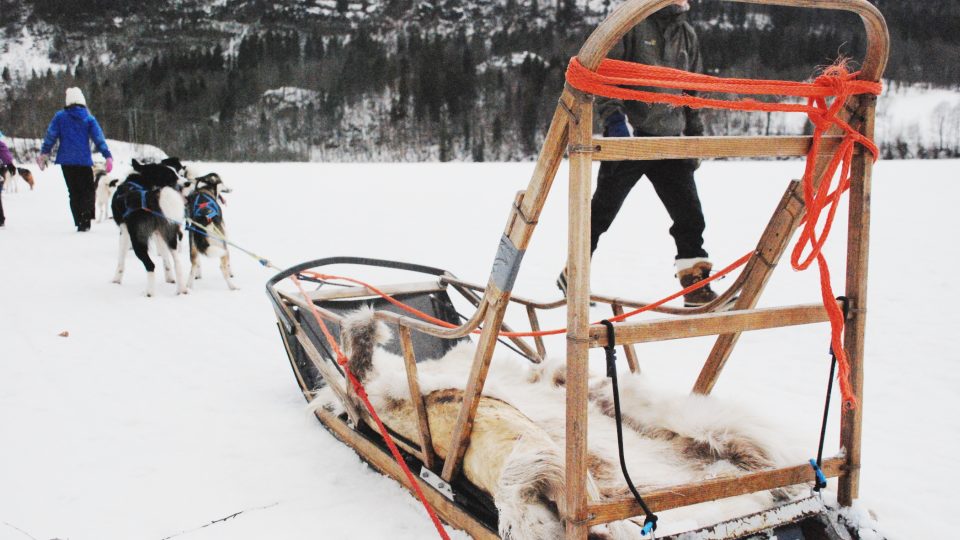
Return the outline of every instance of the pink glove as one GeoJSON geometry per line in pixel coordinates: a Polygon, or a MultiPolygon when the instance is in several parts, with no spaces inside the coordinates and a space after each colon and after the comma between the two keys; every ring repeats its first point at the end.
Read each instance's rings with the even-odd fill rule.
{"type": "Polygon", "coordinates": [[[41,171],[45,170],[47,165],[48,155],[46,154],[39,154],[36,159],[36,163],[41,171]]]}
{"type": "Polygon", "coordinates": [[[109,174],[112,171],[113,167],[113,158],[111,157],[106,159],[104,168],[105,172],[109,174]]]}

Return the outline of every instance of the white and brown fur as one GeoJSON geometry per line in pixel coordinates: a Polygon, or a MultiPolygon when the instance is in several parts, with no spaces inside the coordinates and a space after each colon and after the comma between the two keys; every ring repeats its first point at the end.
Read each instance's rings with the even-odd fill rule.
{"type": "MultiPolygon", "coordinates": [[[[228,238],[223,217],[222,194],[230,191],[223,183],[219,175],[212,173],[194,179],[191,183],[192,190],[186,199],[187,203],[187,211],[192,213],[196,201],[202,197],[214,201],[218,209],[216,214],[209,223],[199,222],[199,232],[192,228],[189,232],[190,255],[191,269],[188,287],[193,287],[194,280],[201,279],[202,275],[200,261],[201,256],[220,260],[220,270],[230,291],[239,289],[231,280],[233,276],[230,260],[228,245],[222,240],[228,238]]],[[[196,221],[198,217],[190,214],[190,219],[196,221]]]]}
{"type": "MultiPolygon", "coordinates": [[[[559,517],[564,500],[565,392],[565,364],[552,361],[536,367],[507,357],[493,359],[463,464],[464,477],[493,497],[500,514],[500,537],[518,540],[561,538],[564,531],[559,517]]],[[[784,450],[780,434],[744,409],[709,396],[670,395],[647,383],[641,375],[623,375],[621,387],[627,466],[637,487],[642,490],[686,483],[798,461],[784,450]]],[[[413,441],[418,438],[402,359],[373,344],[383,342],[385,329],[373,321],[371,311],[362,311],[346,319],[343,329],[352,369],[361,380],[382,419],[392,429],[413,441]]],[[[436,453],[443,458],[456,421],[476,346],[463,342],[441,359],[418,363],[419,379],[436,453]]],[[[609,380],[601,375],[590,376],[588,459],[588,498],[595,502],[630,497],[620,470],[609,380]]],[[[786,494],[765,492],[660,513],[660,534],[677,532],[761,510],[786,494]]],[[[591,536],[599,538],[641,538],[639,521],[629,520],[592,528],[591,536]]],[[[312,406],[342,410],[327,387],[319,392],[312,406]]]]}
{"type": "Polygon", "coordinates": [[[26,168],[18,167],[12,165],[4,165],[0,164],[0,175],[2,175],[2,188],[4,192],[11,193],[15,193],[19,191],[19,180],[23,180],[33,191],[35,184],[33,176],[30,170],[26,168]]]}
{"type": "Polygon", "coordinates": [[[113,217],[120,229],[119,254],[117,268],[113,282],[122,283],[126,254],[131,246],[147,272],[146,296],[156,295],[154,264],[149,255],[148,249],[150,238],[157,238],[157,247],[164,261],[167,282],[177,283],[177,294],[185,294],[187,290],[176,248],[183,234],[178,223],[184,214],[184,201],[177,188],[181,176],[172,166],[158,164],[142,164],[133,159],[134,173],[130,174],[114,193],[111,205],[113,217]],[[146,210],[137,208],[140,203],[139,196],[132,184],[134,182],[147,190],[146,210]],[[171,258],[174,271],[171,276],[168,262],[171,258]],[[132,209],[126,217],[128,206],[132,209]]]}
{"type": "Polygon", "coordinates": [[[112,196],[120,182],[118,179],[110,176],[104,171],[95,169],[95,203],[97,222],[100,223],[109,218],[109,212],[112,196]]]}

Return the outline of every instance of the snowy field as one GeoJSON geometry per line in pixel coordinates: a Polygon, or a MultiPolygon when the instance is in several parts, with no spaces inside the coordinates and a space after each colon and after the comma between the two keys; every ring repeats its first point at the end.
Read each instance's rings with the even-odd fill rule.
{"type": "MultiPolygon", "coordinates": [[[[418,539],[436,537],[419,503],[393,482],[372,471],[309,416],[286,359],[263,287],[271,273],[237,251],[232,254],[240,291],[228,292],[212,260],[205,263],[204,278],[188,296],[176,297],[172,285],[161,284],[159,297],[144,298],[145,274],[131,252],[123,285],[111,284],[118,247],[114,223],[96,224],[90,233],[75,233],[60,170],[37,173],[37,190],[2,196],[8,222],[0,236],[0,540],[383,538],[418,539]]],[[[874,511],[892,540],[946,538],[960,475],[955,464],[960,422],[951,410],[958,405],[957,294],[953,228],[960,188],[955,181],[957,161],[880,162],[875,169],[861,502],[874,511]]],[[[485,283],[514,193],[525,187],[534,165],[528,164],[197,164],[198,172],[217,171],[232,188],[225,211],[232,239],[282,266],[330,255],[360,255],[440,266],[466,279],[485,283]]],[[[827,325],[747,333],[737,347],[714,393],[768,413],[814,457],[827,370],[827,325]]],[[[719,267],[751,250],[789,180],[802,174],[802,162],[704,163],[698,178],[709,226],[706,246],[719,267]]],[[[594,257],[593,291],[651,300],[676,291],[667,216],[647,183],[641,181],[594,257]]],[[[552,284],[565,261],[566,168],[562,169],[520,273],[516,293],[551,300],[559,295],[552,284]]],[[[705,338],[637,347],[645,374],[680,393],[688,391],[713,340],[705,338]]],[[[783,261],[760,306],[817,302],[819,294],[816,272],[796,273],[783,261]]],[[[828,245],[837,293],[842,292],[844,233],[838,229],[828,245]]],[[[837,408],[834,404],[828,454],[837,448],[837,408]]],[[[542,320],[545,329],[564,325],[559,312],[542,320]]],[[[563,352],[562,337],[546,343],[555,354],[563,352]]],[[[523,314],[513,313],[508,320],[522,327],[523,314]]]]}

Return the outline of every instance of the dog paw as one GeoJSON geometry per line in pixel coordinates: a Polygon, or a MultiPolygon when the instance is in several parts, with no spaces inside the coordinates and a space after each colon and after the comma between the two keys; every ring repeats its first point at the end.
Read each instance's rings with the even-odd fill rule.
{"type": "Polygon", "coordinates": [[[111,282],[118,285],[122,283],[122,280],[120,276],[113,278],[113,280],[111,282]]]}
{"type": "Polygon", "coordinates": [[[165,282],[169,284],[173,284],[177,282],[176,281],[174,278],[170,277],[171,278],[165,278],[165,282]]]}

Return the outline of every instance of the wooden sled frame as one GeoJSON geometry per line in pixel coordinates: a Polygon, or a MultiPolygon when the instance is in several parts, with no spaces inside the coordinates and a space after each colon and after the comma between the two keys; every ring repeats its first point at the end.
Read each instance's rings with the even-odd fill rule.
{"type": "MultiPolygon", "coordinates": [[[[411,337],[412,330],[445,339],[459,339],[482,327],[447,459],[442,461],[433,455],[424,406],[414,403],[420,427],[418,445],[400,445],[448,483],[457,480],[490,363],[507,307],[512,302],[527,310],[532,331],[540,330],[536,311],[567,306],[566,499],[561,512],[568,540],[586,538],[590,526],[643,515],[635,499],[589,504],[586,494],[588,350],[606,345],[605,327],[589,324],[590,299],[609,305],[615,315],[644,303],[589,294],[590,199],[593,161],[736,157],[798,157],[807,155],[813,137],[694,137],[606,138],[593,135],[593,98],[567,85],[562,93],[528,188],[516,195],[487,286],[466,283],[438,270],[436,282],[382,288],[388,292],[453,287],[478,306],[470,320],[453,329],[381,310],[374,316],[398,326],[412,396],[419,395],[411,337]],[[537,302],[510,295],[513,284],[564,154],[569,154],[568,300],[549,303],[537,302]]],[[[631,344],[706,335],[719,335],[692,390],[707,395],[714,386],[741,333],[745,331],[828,321],[822,304],[756,309],[758,299],[806,211],[799,182],[791,182],[744,270],[727,292],[709,305],[694,309],[656,308],[679,317],[641,322],[615,323],[618,344],[624,347],[631,371],[639,370],[631,344]],[[739,292],[731,311],[717,311],[739,292]]],[[[859,407],[841,412],[841,456],[823,460],[822,470],[827,477],[839,477],[839,504],[849,506],[858,495],[863,405],[863,366],[872,158],[859,151],[851,168],[845,294],[848,300],[844,342],[851,369],[851,382],[859,407]]],[[[815,473],[807,463],[794,466],[667,488],[642,494],[652,510],[657,511],[813,481],[815,473]]],[[[747,3],[849,11],[859,15],[866,29],[867,51],[859,78],[878,82],[886,65],[890,40],[882,14],[866,0],[723,0],[747,3]]],[[[592,71],[631,28],[673,0],[629,0],[612,13],[589,37],[577,58],[592,71]]],[[[310,263],[286,271],[267,284],[281,322],[307,351],[328,383],[343,397],[348,390],[342,378],[306,338],[293,312],[308,307],[303,298],[276,290],[278,279],[308,268],[310,263]]],[[[390,457],[351,428],[365,419],[365,412],[348,408],[349,423],[320,410],[319,420],[378,469],[406,485],[406,479],[390,457]]],[[[442,518],[478,538],[496,538],[491,530],[432,488],[424,491],[442,518]]],[[[873,138],[876,96],[851,96],[839,117],[867,137],[873,138]]],[[[815,168],[814,185],[821,184],[828,161],[841,140],[838,130],[828,132],[815,168]]],[[[526,355],[535,361],[546,354],[542,338],[535,338],[534,347],[514,337],[526,355]]],[[[370,290],[355,287],[335,293],[342,297],[373,296],[370,290]]],[[[337,324],[342,318],[320,308],[321,317],[337,324]]]]}

